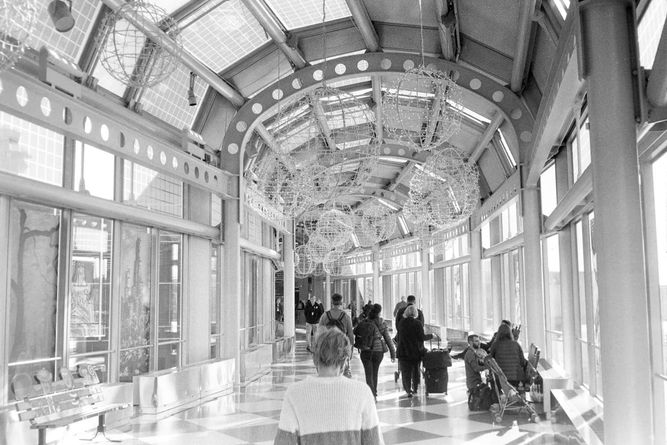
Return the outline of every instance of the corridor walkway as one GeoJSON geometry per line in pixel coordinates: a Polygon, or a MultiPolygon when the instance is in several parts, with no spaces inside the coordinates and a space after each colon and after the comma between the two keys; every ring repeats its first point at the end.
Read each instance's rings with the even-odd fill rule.
{"type": "MultiPolygon", "coordinates": [[[[568,444],[583,443],[571,425],[556,424],[544,420],[539,424],[529,423],[525,414],[507,413],[501,424],[493,424],[489,413],[469,413],[467,406],[463,362],[459,359],[450,370],[449,395],[435,394],[425,397],[422,384],[421,393],[409,400],[392,375],[397,366],[391,363],[387,355],[381,366],[377,408],[386,445],[415,443],[423,445],[465,444],[469,445],[568,444]]],[[[303,330],[298,330],[296,352],[293,360],[273,366],[271,373],[233,394],[158,421],[138,418],[125,431],[111,430],[108,435],[115,439],[122,439],[122,445],[220,445],[271,444],[277,429],[283,395],[289,385],[315,372],[310,354],[306,351],[303,330]]],[[[354,378],[363,380],[363,368],[357,354],[352,364],[354,378]]],[[[91,444],[72,436],[60,444],[91,444]]]]}

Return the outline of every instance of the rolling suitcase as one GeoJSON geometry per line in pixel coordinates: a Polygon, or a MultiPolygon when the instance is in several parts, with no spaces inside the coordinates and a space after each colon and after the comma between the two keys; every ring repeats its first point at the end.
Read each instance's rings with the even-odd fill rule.
{"type": "Polygon", "coordinates": [[[425,392],[428,397],[428,393],[443,393],[447,394],[448,382],[448,367],[452,366],[452,362],[448,349],[440,349],[438,341],[438,348],[434,349],[431,346],[431,350],[426,352],[422,360],[422,365],[424,369],[423,373],[425,385],[425,392]]]}

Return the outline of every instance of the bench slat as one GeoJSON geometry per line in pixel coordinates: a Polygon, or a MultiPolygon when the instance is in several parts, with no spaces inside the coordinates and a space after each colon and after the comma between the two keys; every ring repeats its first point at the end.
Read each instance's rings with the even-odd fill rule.
{"type": "Polygon", "coordinates": [[[53,428],[65,426],[77,421],[98,416],[105,413],[125,408],[127,404],[119,404],[102,404],[90,405],[82,409],[76,409],[61,412],[40,418],[33,421],[31,428],[53,428]]]}

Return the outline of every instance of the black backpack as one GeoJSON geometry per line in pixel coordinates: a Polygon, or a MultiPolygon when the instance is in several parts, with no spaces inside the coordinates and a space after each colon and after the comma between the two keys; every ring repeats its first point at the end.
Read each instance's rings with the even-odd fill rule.
{"type": "Polygon", "coordinates": [[[340,316],[336,319],[331,316],[331,311],[327,311],[326,313],[328,320],[326,324],[327,329],[328,328],[338,328],[341,332],[346,333],[346,330],[344,325],[342,321],[345,315],[347,315],[343,311],[340,316]]]}
{"type": "Polygon", "coordinates": [[[371,350],[373,346],[375,335],[377,328],[374,322],[370,320],[365,319],[360,321],[354,330],[355,339],[354,346],[360,350],[360,351],[371,350]]]}

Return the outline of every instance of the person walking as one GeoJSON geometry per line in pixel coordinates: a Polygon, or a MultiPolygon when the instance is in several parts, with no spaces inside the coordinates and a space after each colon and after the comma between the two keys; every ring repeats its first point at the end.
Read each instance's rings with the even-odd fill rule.
{"type": "MultiPolygon", "coordinates": [[[[416,297],[413,295],[408,295],[406,305],[394,313],[395,320],[394,323],[394,329],[396,330],[396,334],[394,340],[398,345],[399,333],[399,322],[404,318],[403,315],[406,308],[411,305],[416,305],[416,297]]],[[[417,309],[417,319],[424,325],[424,318],[423,314],[421,310],[417,309]]],[[[394,372],[394,381],[397,382],[400,376],[400,364],[398,370],[394,372]]]]}
{"type": "Polygon", "coordinates": [[[405,296],[401,296],[401,298],[399,302],[395,305],[393,312],[393,316],[396,317],[399,310],[404,309],[408,304],[405,299],[405,296]]]}
{"type": "Polygon", "coordinates": [[[397,354],[399,361],[399,368],[402,375],[402,381],[403,387],[410,399],[418,390],[420,382],[419,368],[422,357],[425,351],[423,341],[433,339],[433,334],[425,334],[423,324],[417,319],[418,313],[415,305],[409,305],[403,313],[403,319],[399,323],[399,334],[397,354]]]}
{"type": "MultiPolygon", "coordinates": [[[[335,293],[331,296],[332,308],[328,311],[324,312],[320,318],[318,325],[318,336],[325,331],[329,329],[338,329],[348,337],[350,347],[349,356],[352,356],[354,340],[353,328],[351,318],[345,311],[343,308],[343,298],[341,294],[335,293]]],[[[348,363],[344,371],[344,375],[349,378],[352,376],[348,360],[348,363]]]]}
{"type": "Polygon", "coordinates": [[[364,367],[366,382],[370,388],[376,401],[377,401],[377,391],[378,373],[380,365],[384,357],[385,352],[390,352],[392,364],[396,360],[396,352],[385,322],[380,315],[383,307],[379,304],[374,304],[372,309],[368,312],[368,318],[361,323],[367,323],[373,328],[369,331],[372,332],[371,346],[367,349],[360,352],[360,358],[364,367]]]}
{"type": "Polygon", "coordinates": [[[316,333],[320,318],[324,312],[323,306],[319,303],[317,301],[315,296],[311,294],[305,306],[306,330],[306,349],[308,352],[312,352],[311,348],[314,342],[314,338],[316,333]]]}
{"type": "Polygon", "coordinates": [[[274,445],[320,444],[327,445],[359,444],[364,445],[383,445],[384,441],[380,428],[379,420],[372,393],[367,385],[357,380],[343,378],[341,374],[350,358],[351,345],[347,336],[337,329],[328,329],[318,334],[314,346],[313,359],[317,372],[317,376],[310,376],[289,386],[284,396],[274,445]]]}

